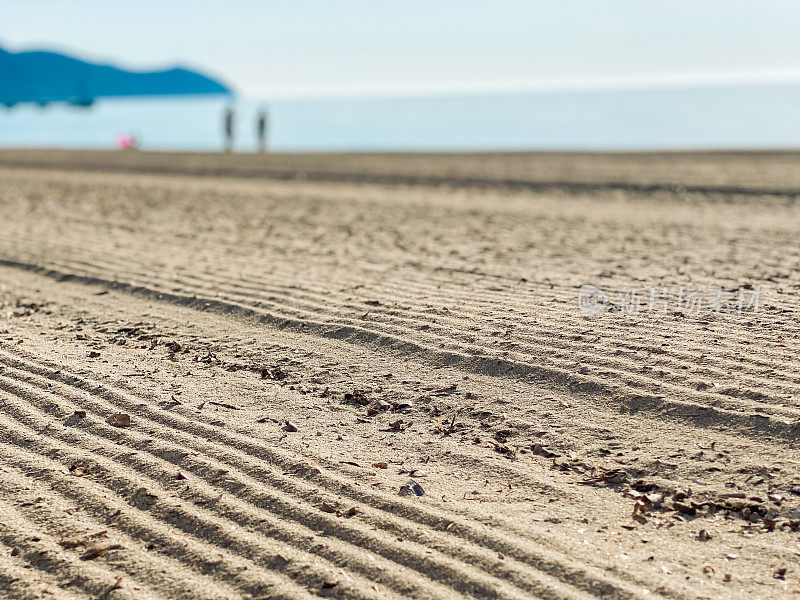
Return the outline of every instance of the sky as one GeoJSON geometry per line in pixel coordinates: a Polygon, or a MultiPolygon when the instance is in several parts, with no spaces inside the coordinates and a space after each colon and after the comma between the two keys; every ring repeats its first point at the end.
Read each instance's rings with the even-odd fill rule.
{"type": "Polygon", "coordinates": [[[47,48],[139,70],[179,65],[197,68],[220,77],[248,98],[294,98],[340,96],[403,95],[599,87],[620,88],[736,82],[800,81],[800,44],[796,31],[800,18],[800,3],[796,0],[563,0],[402,0],[217,0],[138,0],[134,2],[103,2],[99,0],[1,0],[0,45],[10,50],[47,48]]]}

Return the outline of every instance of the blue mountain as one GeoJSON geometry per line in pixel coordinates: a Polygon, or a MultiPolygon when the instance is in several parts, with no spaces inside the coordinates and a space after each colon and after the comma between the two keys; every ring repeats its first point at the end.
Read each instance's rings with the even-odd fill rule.
{"type": "Polygon", "coordinates": [[[209,94],[232,94],[231,89],[218,81],[196,72],[181,68],[173,68],[165,71],[145,72],[128,71],[110,65],[94,64],[55,52],[44,51],[10,52],[0,48],[0,104],[9,107],[19,103],[35,103],[43,105],[53,102],[65,102],[80,106],[90,106],[98,97],[117,96],[151,96],[209,94]]]}

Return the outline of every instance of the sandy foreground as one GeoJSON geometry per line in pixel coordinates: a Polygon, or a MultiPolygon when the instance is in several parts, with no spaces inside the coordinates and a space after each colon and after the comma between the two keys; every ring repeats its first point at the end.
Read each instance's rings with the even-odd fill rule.
{"type": "Polygon", "coordinates": [[[800,154],[728,154],[310,155],[242,156],[2,150],[0,173],[0,598],[513,598],[782,598],[800,594],[800,365],[798,354],[800,295],[800,154]]]}

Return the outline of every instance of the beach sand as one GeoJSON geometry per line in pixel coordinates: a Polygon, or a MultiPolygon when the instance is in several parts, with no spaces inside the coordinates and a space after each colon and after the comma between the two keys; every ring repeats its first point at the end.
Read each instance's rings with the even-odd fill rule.
{"type": "Polygon", "coordinates": [[[744,153],[407,155],[225,155],[3,150],[0,154],[0,594],[1,598],[531,598],[781,598],[800,593],[800,363],[798,358],[800,153],[744,153]],[[584,284],[604,292],[606,304],[578,306],[584,284]]]}

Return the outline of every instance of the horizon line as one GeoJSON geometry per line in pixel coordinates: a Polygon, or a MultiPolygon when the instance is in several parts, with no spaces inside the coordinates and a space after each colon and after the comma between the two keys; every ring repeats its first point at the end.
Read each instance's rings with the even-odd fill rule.
{"type": "Polygon", "coordinates": [[[663,75],[643,77],[616,77],[546,80],[537,83],[525,82],[470,83],[449,85],[392,85],[348,87],[295,87],[272,90],[268,87],[247,89],[243,86],[238,88],[240,97],[249,100],[279,100],[284,101],[415,98],[518,93],[540,93],[610,91],[638,91],[680,89],[704,89],[747,86],[790,84],[800,84],[800,69],[739,73],[701,73],[690,75],[663,75]]]}

